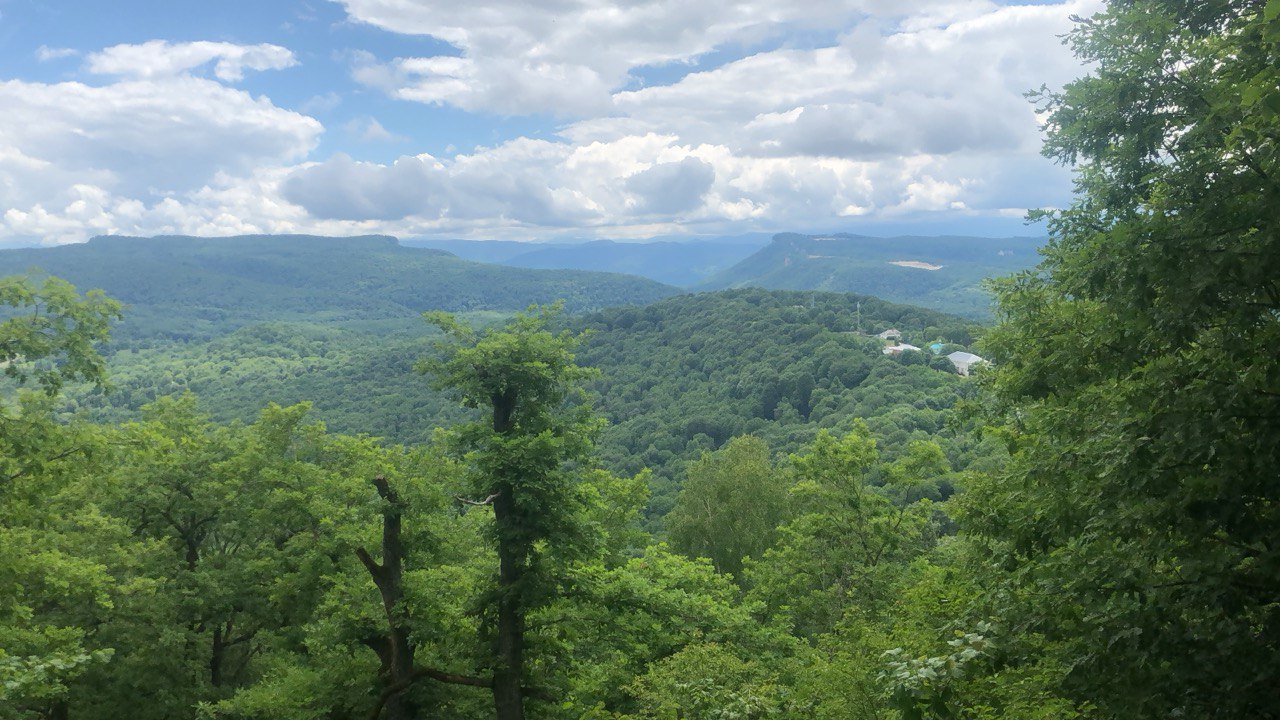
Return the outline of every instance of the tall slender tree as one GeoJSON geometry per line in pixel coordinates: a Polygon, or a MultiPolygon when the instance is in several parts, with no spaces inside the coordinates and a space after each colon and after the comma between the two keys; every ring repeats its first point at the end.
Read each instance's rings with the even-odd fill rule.
{"type": "Polygon", "coordinates": [[[552,582],[547,569],[548,554],[569,551],[583,539],[580,523],[582,501],[577,491],[575,465],[589,458],[597,425],[587,404],[566,404],[593,371],[575,364],[573,351],[580,338],[567,331],[555,333],[548,328],[560,310],[558,305],[519,314],[503,327],[476,332],[445,313],[427,313],[426,318],[446,333],[438,358],[421,362],[420,369],[433,375],[436,386],[454,392],[465,406],[484,410],[484,419],[458,427],[452,436],[470,474],[474,494],[469,503],[492,505],[494,516],[492,537],[497,550],[498,572],[491,604],[492,690],[498,720],[522,720],[528,687],[526,673],[526,617],[551,596],[552,582]]]}

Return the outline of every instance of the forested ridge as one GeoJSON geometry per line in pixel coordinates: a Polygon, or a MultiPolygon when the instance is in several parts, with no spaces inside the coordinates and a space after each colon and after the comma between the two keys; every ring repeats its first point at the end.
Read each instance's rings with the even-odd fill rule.
{"type": "Polygon", "coordinates": [[[1028,269],[1035,264],[1043,238],[1025,237],[993,238],[965,237],[870,237],[841,233],[816,236],[781,232],[764,248],[692,286],[696,289],[720,289],[752,286],[779,289],[857,292],[988,321],[993,317],[990,291],[984,285],[984,279],[1028,269]]]}
{"type": "Polygon", "coordinates": [[[348,238],[251,235],[221,238],[170,236],[147,238],[104,236],[74,246],[10,250],[0,253],[0,276],[36,270],[69,280],[80,287],[100,288],[125,305],[129,312],[112,334],[116,346],[209,340],[248,324],[270,321],[298,321],[363,327],[381,322],[400,323],[426,310],[509,312],[562,299],[570,310],[590,310],[617,304],[646,303],[678,293],[679,289],[638,277],[573,270],[530,270],[471,262],[442,251],[400,246],[395,238],[380,235],[348,238]]]}
{"type": "Polygon", "coordinates": [[[1068,40],[1091,71],[1062,90],[1034,96],[1047,125],[1046,155],[1076,167],[1076,201],[1044,216],[1052,232],[1038,267],[993,282],[998,312],[994,326],[859,295],[738,289],[630,306],[430,307],[412,335],[404,317],[368,326],[275,317],[186,342],[108,343],[128,309],[107,294],[43,276],[0,278],[0,549],[0,719],[297,718],[702,719],[1280,718],[1280,355],[1280,101],[1280,1],[1113,0],[1102,14],[1079,20],[1068,40]],[[977,350],[991,362],[964,378],[932,346],[977,350]],[[923,350],[888,354],[876,333],[892,327],[923,350]]]}

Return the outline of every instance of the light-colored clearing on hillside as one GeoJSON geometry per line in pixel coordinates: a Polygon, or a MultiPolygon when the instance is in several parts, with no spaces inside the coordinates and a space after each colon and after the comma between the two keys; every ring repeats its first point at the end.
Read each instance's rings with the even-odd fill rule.
{"type": "Polygon", "coordinates": [[[945,266],[939,265],[935,265],[919,261],[903,260],[898,261],[889,261],[889,264],[904,267],[935,271],[943,268],[945,266]]]}

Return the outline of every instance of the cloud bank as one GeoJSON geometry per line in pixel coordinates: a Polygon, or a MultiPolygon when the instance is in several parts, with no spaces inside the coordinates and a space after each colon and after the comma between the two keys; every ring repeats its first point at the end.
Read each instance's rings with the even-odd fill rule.
{"type": "MultiPolygon", "coordinates": [[[[834,229],[853,219],[1003,217],[1066,200],[1070,177],[1038,156],[1041,131],[1024,91],[1042,85],[1059,86],[1084,72],[1056,38],[1069,29],[1069,16],[1097,11],[1099,0],[1020,6],[984,2],[829,0],[801,5],[760,0],[627,4],[580,0],[533,4],[504,0],[469,3],[342,0],[350,21],[407,37],[429,36],[454,47],[452,54],[380,57],[376,46],[333,51],[354,86],[422,110],[427,134],[433,107],[471,114],[479,124],[492,116],[553,115],[560,123],[554,137],[515,136],[447,155],[417,152],[391,158],[362,156],[366,148],[391,143],[411,148],[420,138],[390,132],[375,116],[359,110],[358,95],[319,92],[303,104],[310,108],[351,106],[360,112],[328,139],[331,154],[316,156],[324,130],[316,118],[240,88],[248,73],[285,72],[300,62],[284,45],[153,41],[81,53],[83,78],[51,83],[15,78],[0,83],[0,242],[67,242],[99,233],[369,232],[522,238],[567,234],[625,237],[674,232],[732,232],[748,229],[834,229]]],[[[47,59],[74,57],[73,51],[50,50],[47,59]]]]}

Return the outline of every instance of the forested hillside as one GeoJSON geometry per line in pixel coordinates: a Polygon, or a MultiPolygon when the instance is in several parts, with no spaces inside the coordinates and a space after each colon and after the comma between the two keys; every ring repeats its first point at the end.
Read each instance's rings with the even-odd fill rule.
{"type": "MultiPolygon", "coordinates": [[[[981,327],[956,317],[859,296],[750,289],[682,296],[643,307],[613,309],[565,319],[569,328],[590,330],[580,352],[581,361],[602,371],[600,379],[590,383],[596,408],[610,421],[601,438],[602,458],[609,469],[629,475],[647,467],[653,471],[654,503],[650,514],[658,518],[669,508],[688,462],[740,435],[753,434],[768,440],[775,452],[793,452],[822,428],[848,428],[855,417],[865,418],[886,449],[894,453],[912,439],[940,436],[957,468],[969,465],[971,448],[944,429],[949,410],[961,393],[962,382],[946,360],[914,352],[895,359],[882,354],[883,342],[866,335],[895,326],[918,346],[937,341],[968,347],[981,327]],[[860,315],[865,334],[856,333],[860,315]]],[[[200,398],[201,407],[218,421],[251,420],[265,403],[312,402],[314,416],[337,432],[373,434],[395,442],[428,442],[434,429],[466,416],[413,372],[414,362],[430,352],[431,338],[424,323],[417,333],[381,333],[297,323],[251,325],[213,341],[118,351],[110,359],[113,393],[73,393],[72,404],[100,421],[120,421],[136,417],[141,407],[161,396],[191,392],[200,398]]],[[[493,322],[490,316],[472,316],[472,321],[493,322]]]]}
{"type": "Polygon", "coordinates": [[[1038,262],[1037,250],[1044,239],[1032,238],[937,237],[895,237],[887,238],[842,234],[813,236],[785,233],[775,236],[771,244],[698,285],[699,290],[751,286],[780,289],[811,290],[861,293],[980,319],[992,318],[992,298],[983,284],[986,279],[1029,268],[1038,262]]]}
{"type": "Polygon", "coordinates": [[[378,320],[400,321],[428,309],[515,311],[533,304],[563,300],[572,311],[645,303],[680,292],[675,288],[637,277],[568,270],[533,271],[466,261],[439,251],[402,247],[391,237],[246,236],[226,238],[159,237],[155,238],[98,237],[83,245],[0,251],[0,276],[36,268],[85,288],[99,288],[128,306],[127,319],[114,330],[117,342],[126,343],[153,337],[184,341],[211,338],[250,323],[277,320],[362,324],[378,320]]]}
{"type": "Polygon", "coordinates": [[[591,385],[599,395],[598,410],[610,421],[601,438],[601,458],[614,471],[630,475],[648,467],[655,473],[653,513],[664,515],[684,478],[686,466],[706,451],[716,450],[732,438],[748,434],[763,439],[773,452],[792,453],[823,429],[846,432],[858,417],[866,422],[882,448],[893,458],[913,440],[931,439],[942,443],[953,466],[962,470],[975,460],[973,442],[950,411],[968,386],[946,359],[929,353],[909,352],[895,358],[883,354],[884,342],[855,331],[860,309],[864,330],[878,332],[893,326],[920,347],[936,341],[969,346],[981,327],[954,316],[853,295],[748,289],[677,297],[646,307],[609,310],[587,316],[581,325],[591,331],[580,355],[582,362],[601,369],[601,378],[591,385]]]}
{"type": "Polygon", "coordinates": [[[753,235],[702,240],[691,239],[671,240],[655,239],[643,242],[621,242],[608,240],[574,243],[527,243],[507,241],[428,240],[404,240],[405,245],[446,250],[464,258],[526,268],[593,270],[631,274],[682,287],[691,287],[732,266],[767,243],[768,236],[753,235]]]}

